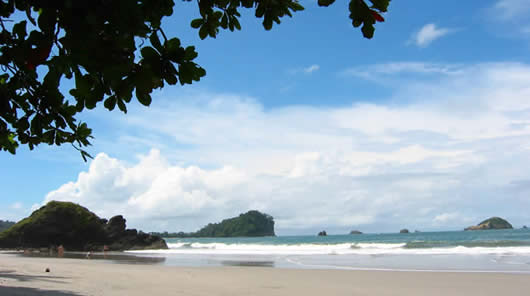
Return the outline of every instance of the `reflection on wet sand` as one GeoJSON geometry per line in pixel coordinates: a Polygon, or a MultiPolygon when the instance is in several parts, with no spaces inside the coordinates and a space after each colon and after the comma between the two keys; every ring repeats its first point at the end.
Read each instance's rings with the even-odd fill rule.
{"type": "MultiPolygon", "coordinates": [[[[90,260],[108,260],[114,263],[139,264],[162,264],[166,261],[166,257],[137,256],[119,252],[98,252],[96,253],[91,253],[90,260]]],[[[45,252],[14,252],[14,254],[25,257],[36,257],[47,258],[51,257],[55,258],[59,257],[57,254],[45,252]]],[[[64,252],[60,258],[81,259],[87,259],[86,253],[82,252],[64,252]]]]}
{"type": "Polygon", "coordinates": [[[274,267],[275,265],[274,261],[248,261],[228,260],[223,260],[222,262],[221,260],[221,265],[226,266],[237,266],[256,267],[274,267]]]}

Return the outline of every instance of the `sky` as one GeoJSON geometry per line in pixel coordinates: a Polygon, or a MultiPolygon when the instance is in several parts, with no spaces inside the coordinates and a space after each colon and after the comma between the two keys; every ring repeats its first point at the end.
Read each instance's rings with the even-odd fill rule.
{"type": "Polygon", "coordinates": [[[363,39],[360,30],[351,26],[345,0],[326,8],[317,7],[316,1],[300,1],[307,8],[266,32],[250,10],[241,14],[242,32],[223,31],[214,39],[201,40],[188,23],[199,15],[195,3],[176,1],[175,14],[163,21],[166,34],[180,38],[183,44],[196,46],[199,56],[196,61],[207,70],[207,76],[190,86],[169,86],[154,92],[152,105],[147,108],[133,101],[126,116],[118,111],[108,112],[102,105],[79,116],[93,129],[94,138],[88,151],[95,157],[86,164],[71,146],[39,146],[34,152],[21,147],[15,156],[0,152],[1,191],[0,196],[0,219],[19,220],[50,200],[74,201],[107,218],[120,213],[126,217],[128,226],[148,231],[194,231],[207,224],[254,209],[273,215],[278,235],[313,234],[324,229],[331,234],[347,233],[354,229],[366,232],[395,232],[402,228],[425,231],[460,230],[492,216],[503,216],[516,227],[530,224],[530,48],[530,0],[455,1],[392,1],[384,23],[378,23],[373,40],[363,39]]]}

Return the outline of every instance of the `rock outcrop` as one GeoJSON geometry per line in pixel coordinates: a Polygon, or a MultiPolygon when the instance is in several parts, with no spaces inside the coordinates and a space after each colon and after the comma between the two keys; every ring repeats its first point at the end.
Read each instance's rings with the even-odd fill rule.
{"type": "Polygon", "coordinates": [[[401,228],[400,233],[403,234],[409,233],[409,230],[407,229],[402,229],[401,228]]]}
{"type": "Polygon", "coordinates": [[[75,203],[52,201],[34,212],[28,217],[22,220],[0,234],[0,248],[47,248],[53,246],[63,245],[65,249],[75,251],[102,250],[104,245],[108,246],[110,250],[148,249],[168,249],[165,241],[159,237],[137,232],[135,229],[127,230],[125,226],[125,219],[121,216],[115,216],[108,221],[99,217],[85,208],[75,203]]]}
{"type": "Polygon", "coordinates": [[[352,230],[351,232],[350,230],[350,235],[353,235],[362,234],[362,232],[357,230],[352,230]]]}
{"type": "Polygon", "coordinates": [[[327,234],[325,230],[321,231],[318,233],[318,236],[327,236],[327,234]]]}
{"type": "Polygon", "coordinates": [[[469,230],[482,230],[503,229],[513,229],[513,227],[509,222],[504,219],[497,217],[493,217],[483,221],[477,225],[475,226],[471,226],[464,229],[464,230],[468,231],[469,230]]]}

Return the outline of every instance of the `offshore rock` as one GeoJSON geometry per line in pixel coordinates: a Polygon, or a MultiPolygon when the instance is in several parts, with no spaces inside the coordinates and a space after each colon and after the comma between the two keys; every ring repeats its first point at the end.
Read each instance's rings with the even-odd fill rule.
{"type": "Polygon", "coordinates": [[[468,231],[469,230],[481,230],[502,229],[513,229],[513,227],[509,222],[504,219],[497,217],[493,217],[483,221],[477,225],[475,226],[471,226],[464,229],[464,230],[468,231]]]}

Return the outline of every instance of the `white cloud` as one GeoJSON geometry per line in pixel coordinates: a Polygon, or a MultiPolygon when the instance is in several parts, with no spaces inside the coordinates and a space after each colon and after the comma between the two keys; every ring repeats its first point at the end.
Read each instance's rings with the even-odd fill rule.
{"type": "Polygon", "coordinates": [[[435,79],[425,80],[397,75],[403,82],[394,86],[394,100],[405,103],[400,105],[357,103],[350,106],[321,108],[303,106],[265,109],[256,99],[234,95],[198,94],[158,100],[149,110],[132,108],[123,122],[108,114],[107,126],[115,126],[121,134],[126,129],[132,130],[126,140],[110,133],[108,143],[96,138],[95,147],[105,147],[106,154],[98,154],[86,172],[81,172],[77,179],[49,193],[45,201],[54,199],[77,201],[105,217],[123,213],[132,226],[150,230],[194,230],[205,224],[251,209],[258,209],[274,215],[279,234],[298,232],[312,233],[322,229],[337,232],[358,229],[365,231],[396,231],[401,228],[426,229],[468,226],[467,220],[492,214],[506,217],[515,224],[530,217],[525,211],[529,203],[516,194],[506,194],[506,185],[513,190],[514,181],[526,179],[530,158],[528,151],[530,144],[530,66],[522,64],[480,64],[468,66],[437,66],[435,70],[418,63],[413,67],[395,67],[389,72],[399,74],[402,69],[419,69],[435,75],[435,79]],[[137,159],[129,159],[136,151],[143,151],[137,159]]]}
{"type": "Polygon", "coordinates": [[[313,64],[306,67],[290,68],[287,72],[292,75],[300,74],[304,74],[308,75],[312,74],[320,69],[320,66],[317,64],[313,64]]]}
{"type": "Polygon", "coordinates": [[[417,62],[392,62],[388,63],[384,63],[366,66],[360,66],[349,68],[341,72],[344,75],[353,76],[376,81],[381,80],[383,81],[389,77],[395,75],[407,75],[405,74],[429,76],[438,78],[440,74],[447,75],[456,75],[462,73],[462,66],[455,64],[441,64],[417,62]]]}
{"type": "Polygon", "coordinates": [[[310,66],[303,69],[304,72],[308,74],[310,74],[314,72],[319,70],[320,68],[320,66],[316,64],[314,64],[310,66]]]}
{"type": "Polygon", "coordinates": [[[425,25],[417,32],[413,36],[413,43],[419,47],[426,47],[430,45],[434,41],[454,31],[450,29],[446,28],[438,28],[434,23],[430,23],[425,25]]]}
{"type": "Polygon", "coordinates": [[[434,222],[443,224],[448,222],[451,221],[456,220],[460,218],[460,214],[458,213],[442,213],[444,214],[440,214],[434,217],[434,222]]]}
{"type": "Polygon", "coordinates": [[[498,0],[494,5],[492,9],[492,13],[498,17],[503,20],[508,20],[517,21],[517,19],[520,19],[519,16],[525,16],[530,10],[530,0],[498,0]]]}

